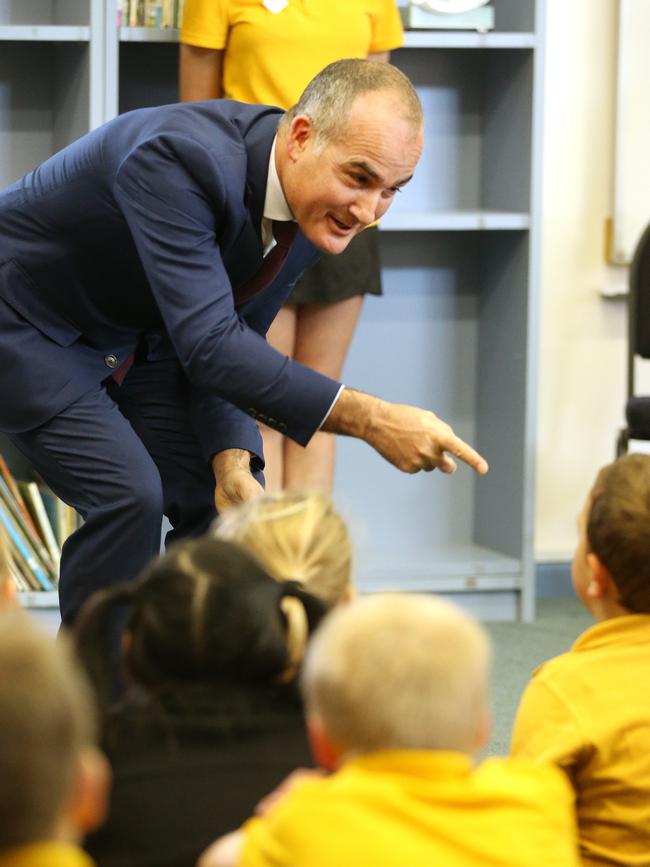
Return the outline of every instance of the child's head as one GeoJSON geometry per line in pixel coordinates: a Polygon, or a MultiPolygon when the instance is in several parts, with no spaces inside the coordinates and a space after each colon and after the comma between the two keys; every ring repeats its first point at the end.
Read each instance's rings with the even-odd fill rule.
{"type": "Polygon", "coordinates": [[[491,653],[485,630],[457,607],[430,595],[382,594],[359,599],[332,611],[314,637],[305,660],[302,682],[312,739],[318,759],[328,767],[342,756],[388,749],[452,750],[473,753],[484,743],[488,726],[488,671],[491,653]]]}
{"type": "Polygon", "coordinates": [[[301,583],[308,592],[321,599],[329,606],[349,600],[354,593],[351,581],[352,563],[352,548],[346,525],[329,500],[318,493],[284,492],[264,495],[229,511],[218,522],[216,532],[220,538],[233,540],[251,553],[277,581],[293,580],[301,583]]]}
{"type": "Polygon", "coordinates": [[[63,640],[56,641],[36,631],[22,611],[0,612],[0,853],[17,846],[63,837],[75,838],[97,826],[103,820],[108,776],[106,762],[94,749],[94,719],[89,688],[63,640]]]}
{"type": "Polygon", "coordinates": [[[109,630],[117,609],[126,609],[125,663],[130,678],[154,694],[198,685],[207,689],[230,683],[262,685],[290,681],[296,674],[302,660],[308,634],[324,614],[324,606],[292,583],[277,584],[251,556],[234,544],[208,537],[179,543],[153,562],[138,580],[95,594],[82,609],[76,631],[77,645],[103,701],[110,689],[110,661],[106,658],[104,637],[109,630]]]}
{"type": "Polygon", "coordinates": [[[578,519],[579,540],[573,563],[573,580],[576,591],[587,608],[600,619],[629,612],[650,614],[650,561],[647,554],[650,549],[650,455],[631,454],[620,458],[600,471],[578,519]]]}

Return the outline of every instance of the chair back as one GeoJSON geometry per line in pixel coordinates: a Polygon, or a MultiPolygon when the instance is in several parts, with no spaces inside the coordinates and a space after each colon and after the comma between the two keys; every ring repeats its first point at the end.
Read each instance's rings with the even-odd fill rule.
{"type": "Polygon", "coordinates": [[[635,366],[634,362],[636,354],[645,359],[650,358],[650,225],[648,223],[636,246],[628,277],[628,342],[627,365],[627,395],[628,401],[635,396],[635,366]]]}
{"type": "Polygon", "coordinates": [[[630,267],[629,282],[629,330],[630,352],[650,360],[650,224],[648,224],[636,246],[634,256],[630,267]]]}

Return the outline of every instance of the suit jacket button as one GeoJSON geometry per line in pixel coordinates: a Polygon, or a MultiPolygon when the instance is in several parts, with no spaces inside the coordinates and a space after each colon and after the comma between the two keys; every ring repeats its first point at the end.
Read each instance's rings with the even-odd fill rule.
{"type": "Polygon", "coordinates": [[[104,357],[104,362],[107,367],[111,369],[115,369],[118,365],[118,361],[115,355],[111,354],[104,357]]]}

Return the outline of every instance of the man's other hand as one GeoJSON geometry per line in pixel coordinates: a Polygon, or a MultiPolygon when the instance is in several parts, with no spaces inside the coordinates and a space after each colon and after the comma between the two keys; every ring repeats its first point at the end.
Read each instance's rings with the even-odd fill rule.
{"type": "Polygon", "coordinates": [[[215,493],[215,502],[217,511],[220,515],[229,508],[238,505],[263,494],[264,490],[261,485],[250,472],[250,452],[239,449],[229,449],[218,453],[213,457],[212,464],[216,482],[215,493]]]}

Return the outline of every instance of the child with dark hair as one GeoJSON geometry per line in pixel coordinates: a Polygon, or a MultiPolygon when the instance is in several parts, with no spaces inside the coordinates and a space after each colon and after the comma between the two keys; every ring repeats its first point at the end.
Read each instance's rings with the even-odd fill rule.
{"type": "Polygon", "coordinates": [[[571,573],[576,594],[597,622],[579,637],[571,651],[550,661],[537,670],[523,697],[514,728],[512,753],[544,762],[553,762],[565,771],[575,790],[582,861],[584,865],[650,865],[650,607],[650,456],[631,453],[601,470],[578,518],[579,539],[571,573]]]}
{"type": "Polygon", "coordinates": [[[114,786],[108,823],[87,841],[87,849],[101,867],[191,867],[210,839],[248,817],[259,800],[297,766],[311,765],[296,681],[308,637],[324,613],[324,605],[292,583],[280,584],[268,576],[252,557],[234,545],[211,538],[182,542],[152,564],[139,580],[98,593],[83,607],[76,631],[77,648],[97,690],[104,723],[103,745],[113,767],[114,786]],[[114,661],[109,658],[105,636],[112,630],[118,610],[125,622],[122,655],[127,686],[125,697],[115,702],[114,661]]]}

